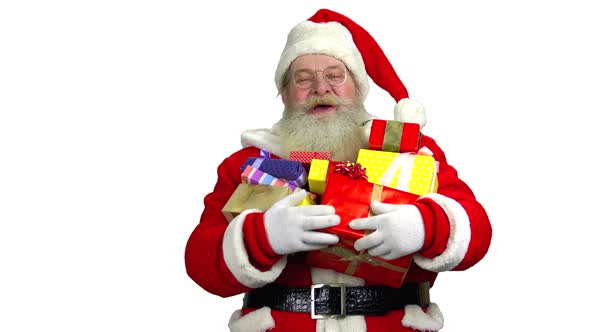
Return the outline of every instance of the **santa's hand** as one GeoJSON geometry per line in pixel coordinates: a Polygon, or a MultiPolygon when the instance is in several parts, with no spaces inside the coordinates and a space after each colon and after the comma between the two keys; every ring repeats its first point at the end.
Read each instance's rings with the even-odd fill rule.
{"type": "Polygon", "coordinates": [[[331,244],[337,243],[339,239],[336,235],[314,231],[316,230],[337,225],[340,221],[339,216],[335,214],[334,207],[326,205],[315,205],[297,206],[305,197],[307,193],[304,189],[284,198],[273,205],[264,215],[264,223],[268,239],[273,250],[277,254],[281,255],[304,251],[316,250],[321,249],[331,244]]]}
{"type": "Polygon", "coordinates": [[[359,251],[368,249],[368,253],[372,256],[377,256],[389,260],[395,259],[421,250],[424,244],[425,233],[423,220],[418,208],[413,205],[399,204],[389,204],[373,201],[371,204],[371,208],[376,215],[366,218],[355,219],[348,224],[351,228],[357,230],[376,230],[370,234],[365,236],[354,243],[355,249],[359,251]]]}

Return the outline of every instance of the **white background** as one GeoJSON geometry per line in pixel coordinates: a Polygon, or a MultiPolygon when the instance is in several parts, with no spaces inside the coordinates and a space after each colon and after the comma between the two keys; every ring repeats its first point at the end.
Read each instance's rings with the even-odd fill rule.
{"type": "MultiPolygon", "coordinates": [[[[495,231],[489,254],[471,270],[440,274],[431,296],[445,314],[446,331],[555,330],[586,329],[588,216],[587,126],[590,59],[587,43],[590,26],[583,1],[390,1],[388,5],[371,1],[257,2],[253,1],[219,2],[197,5],[195,1],[4,1],[0,6],[0,331],[225,331],[228,316],[241,305],[241,296],[224,299],[205,292],[188,278],[184,269],[184,247],[202,212],[202,198],[214,187],[217,164],[238,148],[241,130],[270,126],[279,119],[282,107],[273,83],[274,70],[290,28],[324,7],[344,13],[368,30],[382,47],[413,97],[425,105],[429,121],[423,132],[434,137],[487,210],[495,231]]],[[[371,114],[392,119],[393,99],[374,84],[366,105],[371,114]]]]}

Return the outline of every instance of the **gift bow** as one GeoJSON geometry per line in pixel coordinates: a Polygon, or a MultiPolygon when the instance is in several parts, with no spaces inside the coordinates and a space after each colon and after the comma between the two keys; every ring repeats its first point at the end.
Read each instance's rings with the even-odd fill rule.
{"type": "Polygon", "coordinates": [[[260,157],[263,158],[271,158],[271,155],[269,151],[265,149],[261,149],[260,152],[260,157]]]}
{"type": "Polygon", "coordinates": [[[349,177],[353,179],[368,179],[366,172],[366,168],[362,168],[361,163],[353,163],[349,161],[341,162],[337,163],[335,168],[335,172],[349,177]]]}
{"type": "Polygon", "coordinates": [[[254,168],[259,169],[264,159],[271,159],[271,155],[269,151],[265,149],[261,149],[259,154],[260,156],[260,158],[258,158],[253,162],[252,167],[254,168]]]}

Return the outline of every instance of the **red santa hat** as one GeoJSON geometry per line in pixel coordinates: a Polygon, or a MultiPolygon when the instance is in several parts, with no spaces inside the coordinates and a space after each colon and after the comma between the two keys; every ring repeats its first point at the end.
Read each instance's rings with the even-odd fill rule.
{"type": "Polygon", "coordinates": [[[368,93],[369,87],[369,76],[379,86],[388,92],[397,102],[394,109],[394,119],[405,122],[419,123],[422,128],[425,124],[426,120],[424,108],[419,102],[408,98],[408,92],[380,47],[375,40],[366,30],[344,15],[325,9],[321,9],[309,19],[296,25],[290,32],[275,73],[275,81],[277,88],[281,88],[282,79],[293,60],[302,55],[309,54],[323,54],[332,56],[342,61],[353,74],[359,86],[361,100],[364,101],[368,93]]]}

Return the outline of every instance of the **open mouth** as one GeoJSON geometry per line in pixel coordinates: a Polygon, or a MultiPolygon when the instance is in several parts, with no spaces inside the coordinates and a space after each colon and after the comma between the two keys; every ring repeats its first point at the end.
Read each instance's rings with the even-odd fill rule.
{"type": "Polygon", "coordinates": [[[312,113],[327,113],[332,112],[336,110],[336,106],[329,104],[319,104],[314,107],[311,110],[312,113]]]}

